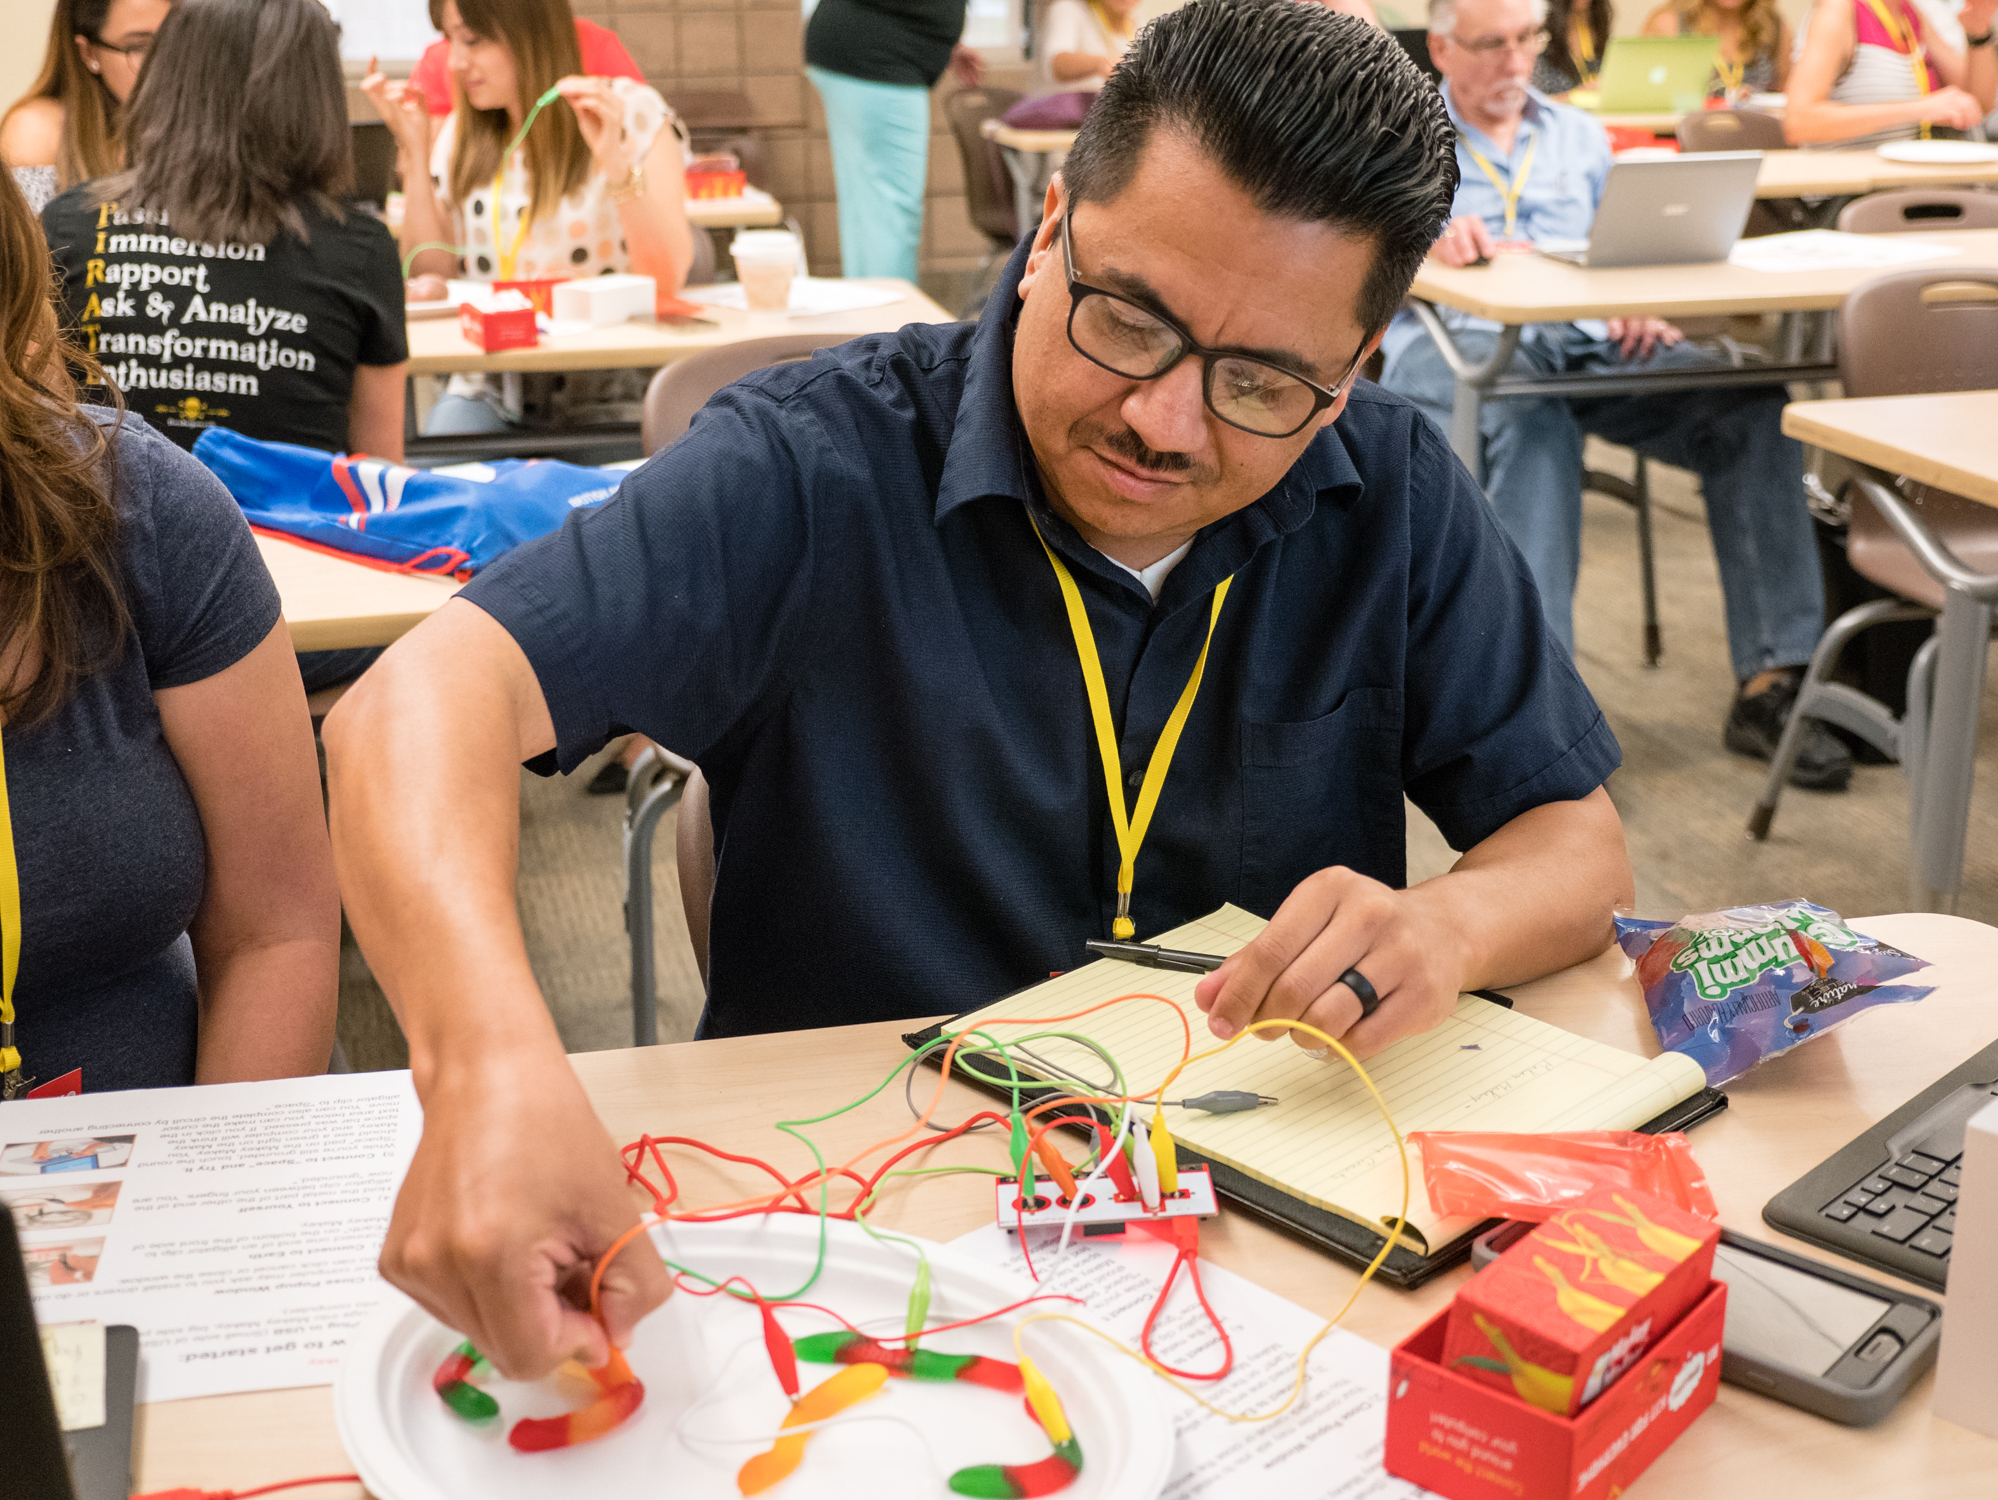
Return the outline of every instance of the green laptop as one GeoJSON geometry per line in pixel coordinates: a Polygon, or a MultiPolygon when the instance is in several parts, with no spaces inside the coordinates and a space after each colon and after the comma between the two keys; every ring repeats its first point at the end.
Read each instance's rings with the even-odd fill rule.
{"type": "Polygon", "coordinates": [[[1716,37],[1627,37],[1614,39],[1607,48],[1599,80],[1595,110],[1602,114],[1686,113],[1702,109],[1721,44],[1716,37]]]}

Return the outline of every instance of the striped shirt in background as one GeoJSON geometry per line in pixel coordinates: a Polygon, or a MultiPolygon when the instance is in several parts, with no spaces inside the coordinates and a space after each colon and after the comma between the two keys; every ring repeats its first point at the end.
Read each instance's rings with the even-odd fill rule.
{"type": "MultiPolygon", "coordinates": [[[[1921,37],[1921,14],[1911,0],[1879,0],[1897,20],[1903,35],[1899,40],[1891,34],[1870,0],[1818,0],[1797,36],[1794,55],[1801,56],[1810,27],[1826,5],[1850,5],[1854,14],[1856,43],[1850,61],[1829,92],[1829,103],[1849,105],[1869,105],[1910,101],[1920,96],[1913,63],[1904,41],[1907,36],[1921,37]]],[[[1913,122],[1841,141],[1818,143],[1818,149],[1865,147],[1917,137],[1919,130],[1913,122]]],[[[1932,61],[1924,60],[1930,91],[1939,90],[1944,84],[1932,61]]]]}

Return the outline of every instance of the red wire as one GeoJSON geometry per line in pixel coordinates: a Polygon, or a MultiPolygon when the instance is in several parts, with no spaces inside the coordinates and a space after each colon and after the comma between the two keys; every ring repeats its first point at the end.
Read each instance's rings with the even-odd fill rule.
{"type": "Polygon", "coordinates": [[[1198,1257],[1181,1250],[1145,1322],[1140,1339],[1140,1350],[1164,1371],[1183,1379],[1204,1381],[1221,1379],[1231,1371],[1235,1355],[1228,1333],[1206,1298],[1198,1267],[1198,1257]],[[1220,1339],[1223,1349],[1223,1361],[1216,1371],[1204,1373],[1183,1370],[1167,1364],[1150,1348],[1154,1325],[1167,1304],[1173,1285],[1182,1266],[1186,1266],[1201,1307],[1220,1339]]]}
{"type": "Polygon", "coordinates": [[[259,1488],[229,1492],[232,1500],[248,1500],[252,1497],[294,1488],[341,1483],[361,1483],[358,1474],[342,1474],[291,1480],[264,1486],[259,1488]]]}

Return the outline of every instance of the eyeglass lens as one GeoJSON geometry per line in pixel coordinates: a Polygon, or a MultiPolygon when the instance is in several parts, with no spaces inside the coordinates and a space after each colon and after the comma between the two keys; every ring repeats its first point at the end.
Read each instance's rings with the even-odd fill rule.
{"type": "MultiPolygon", "coordinates": [[[[1138,379],[1156,378],[1180,358],[1186,346],[1176,331],[1135,305],[1100,293],[1089,293],[1075,307],[1070,325],[1071,336],[1082,353],[1115,373],[1138,379]]],[[[1316,395],[1306,384],[1274,367],[1244,358],[1210,355],[1205,375],[1205,396],[1211,408],[1225,421],[1260,435],[1285,436],[1301,427],[1316,410],[1316,395]]]]}

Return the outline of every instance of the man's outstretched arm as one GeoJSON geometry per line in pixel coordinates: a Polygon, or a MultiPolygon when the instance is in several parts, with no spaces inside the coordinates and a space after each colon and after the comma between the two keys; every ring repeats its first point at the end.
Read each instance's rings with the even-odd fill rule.
{"type": "MultiPolygon", "coordinates": [[[[325,727],[335,859],[349,921],[408,1038],[414,1082],[426,1114],[422,1138],[394,1211],[380,1261],[384,1276],[469,1338],[510,1378],[536,1378],[574,1354],[593,1366],[605,1356],[604,1334],[579,1307],[594,1260],[638,1218],[616,1150],[570,1068],[528,961],[514,896],[519,839],[519,764],[556,743],[550,713],[530,663],[510,634],[475,604],[455,599],[389,650],[331,713],[325,727]]],[[[620,1343],[671,1288],[662,1264],[642,1236],[618,1257],[604,1281],[602,1307],[610,1340],[620,1343]]]]}

